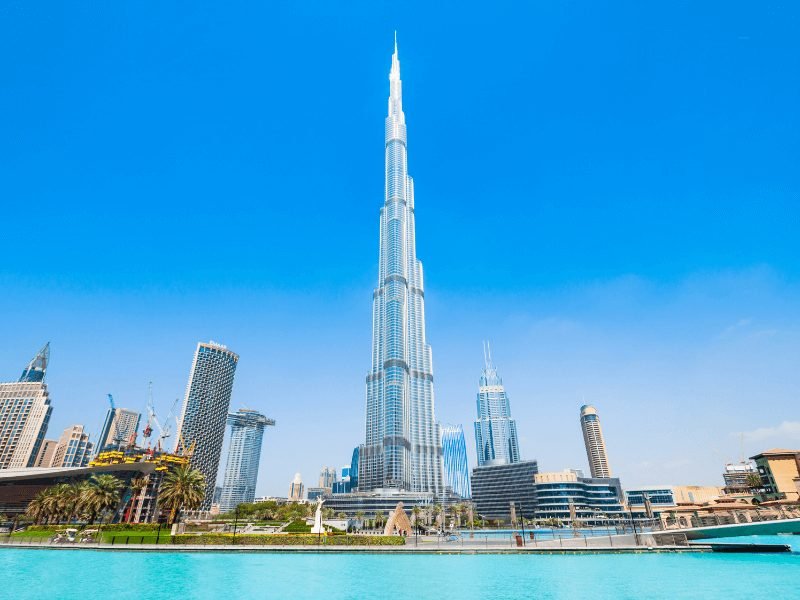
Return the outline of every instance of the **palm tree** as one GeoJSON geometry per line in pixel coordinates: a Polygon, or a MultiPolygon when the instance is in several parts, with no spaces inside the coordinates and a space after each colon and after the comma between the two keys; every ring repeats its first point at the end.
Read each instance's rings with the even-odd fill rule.
{"type": "Polygon", "coordinates": [[[167,508],[170,512],[168,523],[170,524],[174,522],[179,510],[183,508],[194,509],[201,505],[205,492],[205,477],[200,471],[193,469],[188,465],[181,465],[170,471],[164,478],[160,487],[158,502],[162,507],[167,508]]]}
{"type": "Polygon", "coordinates": [[[754,473],[748,473],[745,481],[748,488],[752,491],[762,488],[763,484],[761,478],[758,473],[752,472],[754,473]]]}
{"type": "Polygon", "coordinates": [[[443,529],[442,517],[443,509],[442,505],[437,503],[433,507],[433,513],[436,519],[437,529],[443,529]]]}
{"type": "Polygon", "coordinates": [[[360,510],[356,512],[356,519],[358,520],[359,524],[359,529],[363,529],[365,512],[360,510]]]}
{"type": "Polygon", "coordinates": [[[375,516],[375,523],[377,529],[384,521],[384,513],[381,511],[376,511],[375,516]]]}
{"type": "Polygon", "coordinates": [[[34,520],[35,524],[40,524],[41,520],[47,516],[47,510],[46,505],[49,488],[39,491],[28,505],[25,512],[26,516],[34,520]]]}
{"type": "Polygon", "coordinates": [[[81,503],[89,518],[89,524],[93,523],[97,515],[108,509],[116,509],[120,501],[121,492],[124,487],[124,483],[118,478],[109,474],[92,475],[90,482],[82,489],[81,503]]]}
{"type": "Polygon", "coordinates": [[[43,510],[43,515],[48,524],[54,521],[58,523],[61,512],[61,495],[62,491],[59,485],[56,485],[43,490],[42,506],[43,510]]]}
{"type": "Polygon", "coordinates": [[[422,510],[419,506],[413,506],[412,509],[413,524],[415,529],[419,530],[419,520],[422,510]]]}

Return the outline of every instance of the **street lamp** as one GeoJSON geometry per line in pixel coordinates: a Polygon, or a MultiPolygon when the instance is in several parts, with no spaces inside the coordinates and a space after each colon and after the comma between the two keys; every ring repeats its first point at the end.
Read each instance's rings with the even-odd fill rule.
{"type": "Polygon", "coordinates": [[[238,503],[235,509],[235,516],[234,527],[233,532],[232,545],[235,545],[235,537],[237,532],[238,520],[238,507],[239,509],[238,503]]]}

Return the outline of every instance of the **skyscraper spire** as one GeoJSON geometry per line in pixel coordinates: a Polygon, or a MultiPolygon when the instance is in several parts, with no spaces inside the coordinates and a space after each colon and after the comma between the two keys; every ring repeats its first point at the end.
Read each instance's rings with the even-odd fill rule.
{"type": "Polygon", "coordinates": [[[431,492],[437,495],[444,493],[440,431],[435,419],[431,352],[425,333],[423,276],[422,265],[416,256],[413,181],[408,174],[405,119],[402,107],[402,86],[396,38],[389,77],[390,89],[385,127],[385,193],[380,215],[380,250],[377,286],[373,294],[373,329],[372,368],[366,380],[366,442],[360,447],[358,487],[361,492],[380,488],[397,488],[408,491],[431,492]]]}
{"type": "Polygon", "coordinates": [[[22,382],[40,382],[44,381],[49,360],[50,350],[50,342],[47,342],[45,345],[30,362],[23,371],[19,381],[22,382]]]}

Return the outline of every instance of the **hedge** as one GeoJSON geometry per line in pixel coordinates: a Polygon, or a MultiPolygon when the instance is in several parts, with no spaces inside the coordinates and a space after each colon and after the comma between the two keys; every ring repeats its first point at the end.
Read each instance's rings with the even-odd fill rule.
{"type": "MultiPolygon", "coordinates": [[[[265,535],[244,534],[236,536],[236,544],[247,545],[319,545],[354,546],[396,546],[405,544],[405,538],[401,536],[369,536],[347,535],[328,536],[306,535],[265,535]]],[[[203,535],[188,535],[184,534],[173,536],[172,541],[176,544],[199,545],[231,545],[233,541],[233,534],[214,533],[203,535]]]]}
{"type": "Polygon", "coordinates": [[[304,520],[295,520],[288,524],[284,529],[285,532],[290,533],[309,533],[311,530],[311,526],[307,524],[304,520]]]}
{"type": "MultiPolygon", "coordinates": [[[[103,532],[124,531],[151,531],[155,532],[158,528],[158,524],[150,523],[117,523],[104,525],[100,527],[103,532]]],[[[169,530],[169,526],[165,525],[162,525],[162,530],[169,530]]]]}

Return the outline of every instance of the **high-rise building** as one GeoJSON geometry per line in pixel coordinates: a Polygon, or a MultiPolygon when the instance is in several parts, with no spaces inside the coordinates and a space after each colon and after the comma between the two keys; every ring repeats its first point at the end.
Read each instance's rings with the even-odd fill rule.
{"type": "Polygon", "coordinates": [[[98,439],[96,451],[99,452],[107,448],[117,448],[121,446],[135,445],[141,414],[135,411],[112,406],[108,409],[102,430],[98,439]]]}
{"type": "Polygon", "coordinates": [[[33,467],[44,439],[52,409],[45,379],[46,372],[49,361],[49,342],[39,352],[24,370],[18,382],[0,383],[0,469],[13,469],[33,467]]]}
{"type": "Polygon", "coordinates": [[[298,501],[304,499],[304,485],[300,474],[298,471],[295,475],[290,485],[288,496],[288,500],[293,501],[298,501]]]}
{"type": "Polygon", "coordinates": [[[385,129],[385,195],[380,214],[380,242],[378,280],[373,296],[372,368],[366,379],[366,440],[360,451],[358,485],[360,491],[390,488],[441,495],[444,490],[439,426],[435,419],[432,358],[425,331],[423,269],[416,255],[414,199],[414,185],[407,168],[406,127],[402,104],[402,86],[396,41],[389,78],[390,91],[385,129]]]}
{"type": "Polygon", "coordinates": [[[177,441],[176,450],[181,453],[191,448],[190,465],[204,474],[206,485],[205,494],[200,509],[206,511],[211,507],[221,455],[235,372],[239,356],[222,345],[212,341],[198,344],[194,357],[176,437],[177,441]]]}
{"type": "Polygon", "coordinates": [[[461,425],[448,425],[441,428],[444,473],[448,484],[456,494],[465,499],[471,497],[469,473],[465,438],[463,429],[461,425]]]}
{"type": "Polygon", "coordinates": [[[227,512],[234,510],[240,503],[249,503],[254,502],[264,430],[266,426],[274,426],[275,421],[254,410],[241,408],[235,414],[229,414],[227,421],[231,428],[231,435],[220,500],[220,512],[227,512]]]}
{"type": "Polygon", "coordinates": [[[580,419],[588,461],[592,478],[610,478],[612,474],[607,458],[606,449],[599,418],[596,409],[590,405],[583,405],[580,410],[580,419]]]}
{"type": "Polygon", "coordinates": [[[491,465],[511,464],[521,461],[517,434],[516,423],[511,417],[510,403],[501,379],[492,361],[490,346],[487,342],[484,346],[484,367],[480,380],[477,398],[477,419],[474,423],[478,466],[491,465]]]}
{"type": "Polygon", "coordinates": [[[51,467],[54,453],[56,448],[58,445],[58,440],[44,439],[40,448],[40,450],[33,464],[34,467],[43,468],[51,467]]]}
{"type": "Polygon", "coordinates": [[[337,473],[335,467],[323,467],[320,472],[318,484],[318,487],[332,489],[333,485],[337,482],[337,473]]]}
{"type": "Polygon", "coordinates": [[[93,445],[89,440],[89,435],[85,433],[82,425],[74,425],[64,430],[56,446],[49,466],[54,467],[84,467],[88,465],[92,450],[93,445]]]}

